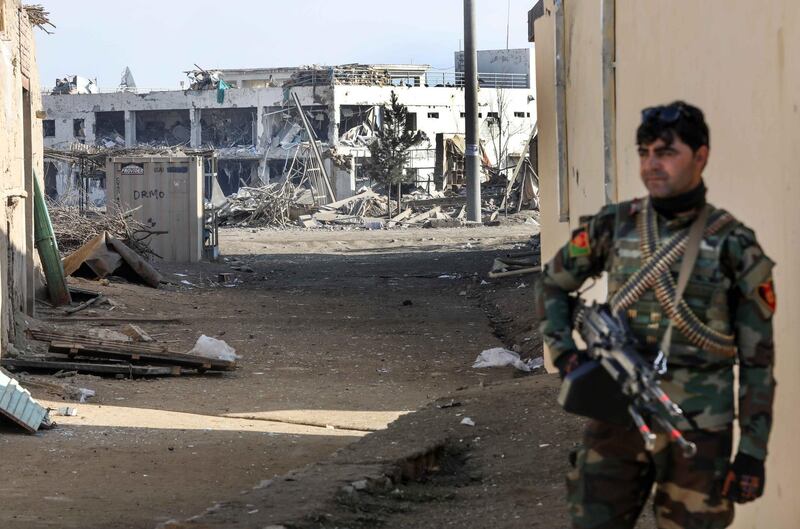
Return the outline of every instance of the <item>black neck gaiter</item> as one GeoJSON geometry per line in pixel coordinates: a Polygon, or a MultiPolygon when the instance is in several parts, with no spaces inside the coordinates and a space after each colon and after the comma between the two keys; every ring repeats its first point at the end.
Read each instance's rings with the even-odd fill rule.
{"type": "Polygon", "coordinates": [[[658,198],[652,197],[651,201],[656,212],[669,219],[673,218],[680,213],[686,212],[700,208],[706,204],[706,195],[707,189],[701,179],[700,184],[693,189],[680,195],[666,198],[658,198]]]}

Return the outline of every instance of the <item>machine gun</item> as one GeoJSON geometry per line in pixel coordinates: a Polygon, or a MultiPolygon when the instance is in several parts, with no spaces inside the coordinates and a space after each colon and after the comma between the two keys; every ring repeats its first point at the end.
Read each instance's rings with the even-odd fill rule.
{"type": "Polygon", "coordinates": [[[682,411],[659,386],[658,377],[666,372],[666,359],[662,351],[652,365],[644,360],[637,350],[637,343],[623,322],[604,304],[586,305],[579,302],[574,313],[575,326],[586,344],[591,359],[565,377],[558,400],[567,412],[619,424],[630,424],[631,419],[641,434],[648,452],[654,449],[656,437],[650,425],[668,434],[672,440],[678,444],[686,458],[692,458],[697,452],[695,444],[685,439],[673,421],[684,416],[682,411]]]}

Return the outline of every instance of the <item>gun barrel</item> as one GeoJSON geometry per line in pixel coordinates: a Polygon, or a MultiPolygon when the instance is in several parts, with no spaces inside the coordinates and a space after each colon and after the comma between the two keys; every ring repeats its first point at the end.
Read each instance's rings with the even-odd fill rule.
{"type": "Polygon", "coordinates": [[[645,449],[651,453],[655,447],[656,435],[652,433],[649,427],[640,414],[633,405],[629,405],[628,410],[638,430],[642,436],[645,445],[645,449]]]}
{"type": "Polygon", "coordinates": [[[682,409],[669,398],[669,397],[661,388],[654,384],[651,384],[650,388],[657,402],[666,410],[668,414],[674,417],[682,417],[683,413],[682,409]]]}
{"type": "Polygon", "coordinates": [[[683,457],[688,459],[694,457],[697,452],[697,448],[694,442],[686,440],[682,433],[673,425],[668,421],[660,416],[656,415],[656,419],[660,425],[668,434],[671,440],[677,444],[681,449],[683,457]]]}

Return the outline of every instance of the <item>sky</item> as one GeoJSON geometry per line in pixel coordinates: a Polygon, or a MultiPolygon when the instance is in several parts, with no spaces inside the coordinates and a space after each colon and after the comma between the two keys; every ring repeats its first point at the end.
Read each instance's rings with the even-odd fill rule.
{"type": "MultiPolygon", "coordinates": [[[[463,41],[463,4],[461,0],[150,0],[37,0],[50,14],[50,19],[56,27],[50,35],[36,29],[37,55],[42,85],[52,87],[56,78],[74,74],[97,79],[100,88],[116,88],[125,67],[130,67],[138,88],[177,88],[195,62],[203,68],[244,68],[355,63],[403,63],[426,64],[443,69],[453,69],[453,55],[463,41]]],[[[510,3],[509,48],[530,47],[527,38],[527,13],[536,0],[474,0],[476,7],[477,49],[501,49],[506,47],[506,31],[510,3]]]]}

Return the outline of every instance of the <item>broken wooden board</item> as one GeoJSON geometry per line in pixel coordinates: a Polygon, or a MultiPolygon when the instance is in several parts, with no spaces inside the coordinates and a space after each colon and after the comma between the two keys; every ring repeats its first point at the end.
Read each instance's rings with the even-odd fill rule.
{"type": "Polygon", "coordinates": [[[376,193],[370,190],[368,190],[353,196],[334,202],[330,203],[320,206],[319,210],[324,210],[331,211],[336,210],[344,206],[366,198],[375,198],[379,196],[376,193]]]}
{"type": "Polygon", "coordinates": [[[76,356],[119,359],[123,360],[161,365],[171,365],[202,370],[233,370],[236,366],[234,361],[215,359],[169,350],[166,346],[154,344],[104,341],[96,338],[76,335],[69,333],[28,329],[28,333],[32,339],[49,342],[51,351],[68,353],[71,357],[76,356]]]}
{"type": "Polygon", "coordinates": [[[183,322],[182,318],[166,317],[146,317],[128,316],[110,317],[100,316],[96,317],[88,316],[84,317],[80,316],[74,317],[55,317],[43,318],[43,321],[52,322],[75,322],[79,321],[86,322],[115,323],[126,323],[130,322],[147,323],[178,324],[183,322]]]}
{"type": "Polygon", "coordinates": [[[425,212],[417,214],[402,222],[404,224],[415,224],[436,215],[441,211],[441,207],[437,205],[437,207],[425,212]]]}
{"type": "Polygon", "coordinates": [[[178,376],[186,374],[186,370],[176,366],[145,366],[122,363],[110,363],[77,362],[65,360],[43,359],[1,358],[0,363],[4,368],[19,370],[33,370],[53,372],[64,371],[73,371],[84,374],[105,375],[124,375],[130,377],[169,376],[178,376]]]}
{"type": "Polygon", "coordinates": [[[403,206],[415,209],[426,208],[431,208],[436,206],[447,207],[455,207],[466,204],[466,196],[452,196],[454,197],[449,197],[426,199],[422,199],[403,201],[403,206]]]}
{"type": "Polygon", "coordinates": [[[410,208],[405,209],[405,210],[391,218],[391,222],[399,222],[404,220],[412,216],[413,212],[414,211],[410,208]]]}

